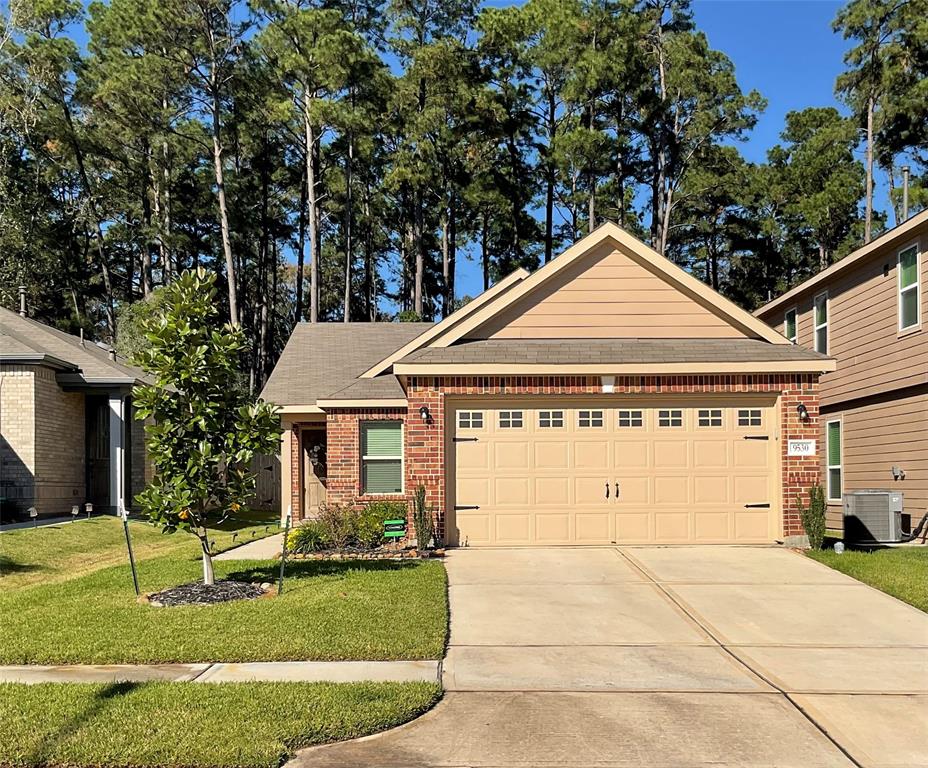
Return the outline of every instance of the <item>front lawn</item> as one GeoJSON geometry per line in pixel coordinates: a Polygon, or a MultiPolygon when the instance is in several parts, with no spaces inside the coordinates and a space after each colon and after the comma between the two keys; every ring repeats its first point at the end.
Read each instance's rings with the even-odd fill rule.
{"type": "MultiPolygon", "coordinates": [[[[298,561],[289,563],[283,595],[211,606],[156,608],[136,601],[128,565],[109,567],[60,583],[33,586],[0,594],[0,664],[215,662],[220,661],[437,659],[443,655],[448,616],[445,569],[439,561],[298,561]]],[[[201,578],[201,565],[198,559],[177,556],[148,559],[138,564],[142,592],[150,592],[201,578]]],[[[249,581],[276,581],[278,563],[271,561],[216,561],[216,578],[231,577],[249,581]]]]}
{"type": "Polygon", "coordinates": [[[871,552],[849,549],[839,555],[832,550],[808,551],[808,556],[858,580],[896,597],[928,613],[928,547],[897,547],[893,548],[876,549],[871,552]]]}
{"type": "Polygon", "coordinates": [[[421,714],[436,701],[441,691],[435,683],[356,683],[352,684],[298,683],[233,683],[211,684],[182,683],[0,685],[0,766],[160,766],[276,768],[297,748],[365,735],[390,728],[421,714]]]}
{"type": "MultiPolygon", "coordinates": [[[[127,562],[127,552],[122,521],[115,517],[104,516],[60,524],[0,532],[0,588],[7,590],[39,583],[50,583],[72,578],[105,567],[127,562]]],[[[201,549],[195,536],[182,532],[168,535],[146,522],[132,520],[129,524],[134,554],[138,560],[171,553],[179,557],[197,557],[201,549]]],[[[275,513],[248,510],[244,520],[229,520],[213,532],[215,551],[219,552],[241,543],[277,532],[279,516],[275,513]]]]}

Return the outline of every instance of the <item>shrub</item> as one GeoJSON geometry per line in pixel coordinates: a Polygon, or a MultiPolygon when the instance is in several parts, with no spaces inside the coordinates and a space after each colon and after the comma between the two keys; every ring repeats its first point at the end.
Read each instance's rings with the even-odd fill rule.
{"type": "Polygon", "coordinates": [[[433,509],[426,504],[426,489],[421,483],[416,488],[414,500],[413,521],[416,535],[417,545],[418,549],[426,549],[430,546],[433,536],[433,509]]]}
{"type": "Polygon", "coordinates": [[[392,501],[374,501],[364,507],[358,521],[357,537],[361,545],[372,549],[382,545],[384,538],[384,521],[392,519],[407,519],[407,507],[404,502],[392,501]]]}
{"type": "Polygon", "coordinates": [[[355,537],[354,510],[350,507],[339,504],[331,504],[325,503],[320,506],[317,520],[324,532],[326,538],[335,549],[345,549],[352,543],[355,537]]]}
{"type": "Polygon", "coordinates": [[[287,543],[288,552],[306,554],[327,549],[331,546],[323,526],[316,520],[309,520],[289,532],[287,543]]]}
{"type": "Polygon", "coordinates": [[[797,498],[797,503],[803,527],[809,539],[810,548],[816,550],[821,549],[825,537],[826,525],[826,510],[825,495],[822,486],[816,484],[809,488],[809,503],[807,507],[803,505],[801,499],[797,498]]]}

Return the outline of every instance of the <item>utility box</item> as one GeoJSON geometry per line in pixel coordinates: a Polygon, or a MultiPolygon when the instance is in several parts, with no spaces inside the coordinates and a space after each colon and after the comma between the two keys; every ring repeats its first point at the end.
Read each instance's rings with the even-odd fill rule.
{"type": "Polygon", "coordinates": [[[843,496],[844,539],[850,542],[870,542],[893,543],[902,541],[904,533],[903,528],[903,493],[884,489],[865,489],[847,492],[843,496]]]}

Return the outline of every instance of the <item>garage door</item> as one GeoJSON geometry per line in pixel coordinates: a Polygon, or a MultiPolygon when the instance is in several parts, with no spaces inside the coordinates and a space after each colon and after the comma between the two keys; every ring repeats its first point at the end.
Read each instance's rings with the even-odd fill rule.
{"type": "Polygon", "coordinates": [[[453,543],[464,545],[529,545],[635,543],[768,543],[779,536],[779,489],[775,401],[714,402],[653,400],[605,405],[596,403],[516,402],[486,405],[461,403],[449,408],[449,531],[453,543]]]}

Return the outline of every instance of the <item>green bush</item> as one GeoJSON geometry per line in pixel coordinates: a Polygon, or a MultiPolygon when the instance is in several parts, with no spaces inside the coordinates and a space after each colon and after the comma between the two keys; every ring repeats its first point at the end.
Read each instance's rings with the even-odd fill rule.
{"type": "Polygon", "coordinates": [[[380,546],[384,539],[384,521],[394,519],[406,519],[407,513],[407,507],[404,502],[392,501],[375,501],[362,508],[358,517],[357,530],[357,538],[360,545],[372,549],[380,546]]]}
{"type": "Polygon", "coordinates": [[[810,549],[817,550],[821,549],[826,534],[826,508],[825,495],[822,486],[816,484],[809,488],[809,506],[804,506],[800,498],[796,498],[803,527],[809,539],[810,549]]]}
{"type": "Polygon", "coordinates": [[[287,548],[290,553],[306,554],[331,548],[331,541],[327,538],[325,528],[316,520],[309,520],[290,531],[287,542],[287,548]]]}
{"type": "Polygon", "coordinates": [[[420,549],[426,549],[431,545],[434,531],[433,516],[433,510],[426,502],[426,488],[421,484],[417,486],[414,499],[413,522],[416,534],[417,546],[420,549]]]}

